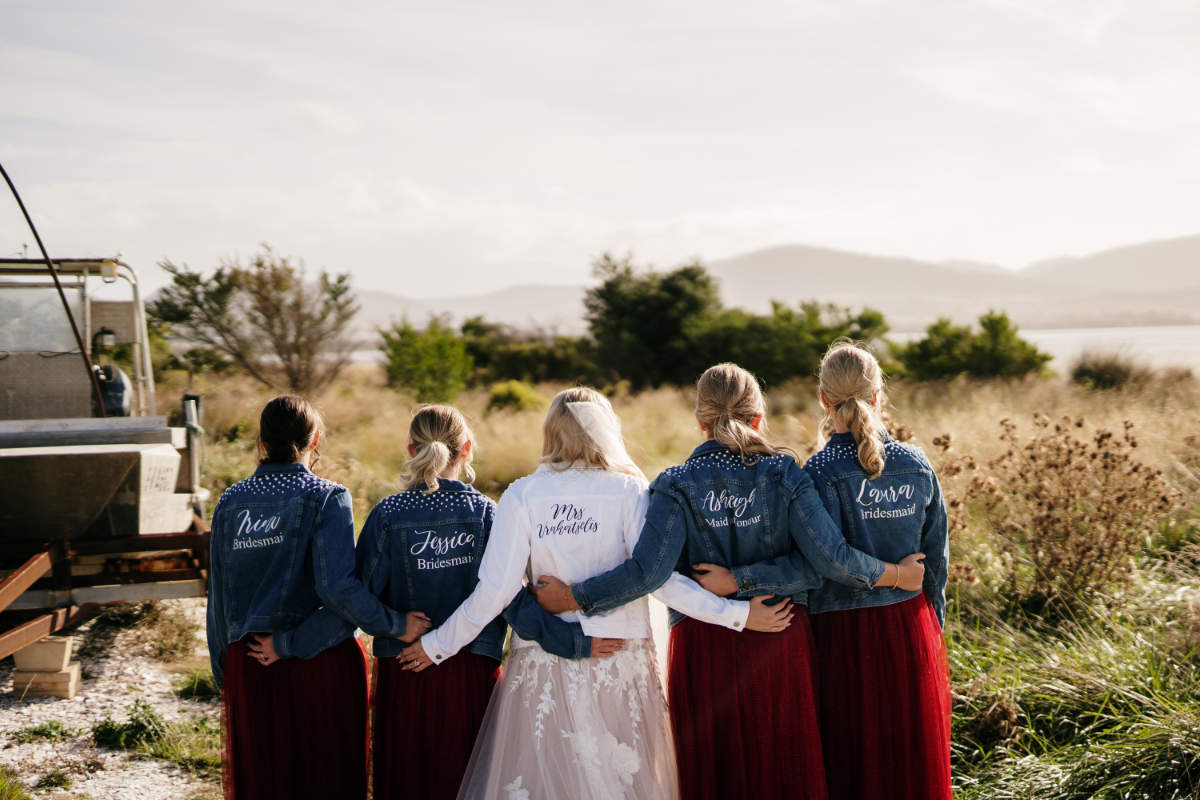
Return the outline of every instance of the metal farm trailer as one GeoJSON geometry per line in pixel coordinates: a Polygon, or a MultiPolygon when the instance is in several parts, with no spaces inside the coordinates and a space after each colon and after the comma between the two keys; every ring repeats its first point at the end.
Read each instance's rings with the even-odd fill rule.
{"type": "Polygon", "coordinates": [[[0,258],[0,659],[93,613],[103,604],[205,595],[208,564],[208,533],[202,506],[208,495],[199,482],[201,435],[198,397],[185,396],[178,426],[157,414],[145,311],[135,271],[116,259],[64,259],[53,262],[58,275],[51,275],[45,261],[0,258]],[[95,383],[79,350],[82,338],[93,361],[105,352],[118,353],[133,372],[132,379],[114,363],[94,367],[95,383]],[[75,336],[54,280],[56,276],[81,336],[75,336]],[[117,290],[128,299],[108,299],[117,290]]]}

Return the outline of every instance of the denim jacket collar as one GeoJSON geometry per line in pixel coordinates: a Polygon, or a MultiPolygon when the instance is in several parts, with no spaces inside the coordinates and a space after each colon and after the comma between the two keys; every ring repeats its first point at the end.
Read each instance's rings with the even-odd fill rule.
{"type": "Polygon", "coordinates": [[[438,477],[438,492],[476,492],[478,491],[474,486],[457,480],[438,477]]]}
{"type": "Polygon", "coordinates": [[[688,460],[695,459],[716,451],[726,449],[726,446],[712,438],[703,442],[695,448],[688,458],[688,460]]]}
{"type": "Polygon", "coordinates": [[[276,463],[260,463],[254,473],[255,477],[268,474],[313,474],[308,467],[301,462],[293,462],[284,464],[276,463]]]}
{"type": "MultiPolygon", "coordinates": [[[[837,445],[844,445],[857,446],[853,436],[849,431],[844,433],[835,433],[828,439],[828,444],[837,445]]],[[[886,431],[881,434],[881,439],[885,444],[894,441],[892,437],[886,431]]]]}

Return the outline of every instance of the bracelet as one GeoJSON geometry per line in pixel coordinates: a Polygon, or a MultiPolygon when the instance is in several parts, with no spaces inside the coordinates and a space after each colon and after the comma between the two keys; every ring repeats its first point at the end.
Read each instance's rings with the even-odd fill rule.
{"type": "Polygon", "coordinates": [[[896,579],[894,585],[890,588],[894,589],[898,589],[900,582],[900,577],[899,564],[896,564],[896,579]]]}

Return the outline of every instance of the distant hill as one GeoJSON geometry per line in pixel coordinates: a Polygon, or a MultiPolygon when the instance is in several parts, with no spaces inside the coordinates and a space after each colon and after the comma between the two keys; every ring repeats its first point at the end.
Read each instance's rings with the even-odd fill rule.
{"type": "Polygon", "coordinates": [[[1119,247],[1082,257],[1065,257],[1038,262],[1021,271],[1023,275],[1036,279],[1122,292],[1133,290],[1142,292],[1171,291],[1200,288],[1200,235],[1190,236],[1119,247]]]}
{"type": "MultiPolygon", "coordinates": [[[[857,309],[867,305],[883,312],[894,331],[920,331],[941,315],[966,324],[990,308],[1006,310],[1022,327],[1041,328],[1200,323],[1200,239],[1200,235],[1117,248],[1086,256],[1045,260],[1015,271],[997,265],[967,261],[934,262],[801,245],[771,247],[707,263],[718,280],[725,305],[766,312],[772,299],[794,304],[812,299],[857,309]]],[[[448,313],[455,324],[476,315],[524,329],[541,328],[574,335],[584,331],[583,286],[522,285],[491,293],[453,297],[412,299],[377,291],[358,291],[363,310],[357,321],[362,336],[374,338],[374,328],[406,315],[414,324],[422,324],[434,313],[448,313]]]]}

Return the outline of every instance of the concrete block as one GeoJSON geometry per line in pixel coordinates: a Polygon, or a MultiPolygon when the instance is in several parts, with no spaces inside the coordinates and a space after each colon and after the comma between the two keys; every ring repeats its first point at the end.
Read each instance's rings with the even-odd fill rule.
{"type": "Polygon", "coordinates": [[[59,637],[49,636],[31,644],[13,654],[16,670],[23,672],[59,672],[68,668],[73,647],[73,637],[59,637]]]}
{"type": "Polygon", "coordinates": [[[55,672],[32,672],[14,671],[13,676],[14,685],[13,692],[16,697],[54,696],[65,699],[73,699],[78,692],[81,678],[81,662],[72,662],[67,669],[55,672]]]}

